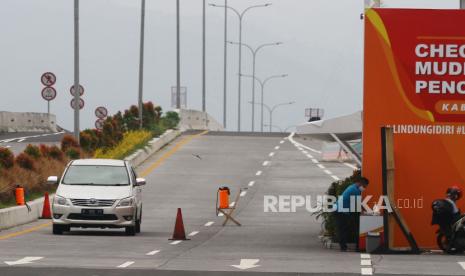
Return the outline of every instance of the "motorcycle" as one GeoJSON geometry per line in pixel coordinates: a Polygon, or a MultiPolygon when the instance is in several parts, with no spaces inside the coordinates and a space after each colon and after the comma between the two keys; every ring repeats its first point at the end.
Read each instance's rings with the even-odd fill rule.
{"type": "Polygon", "coordinates": [[[439,225],[439,228],[436,232],[436,241],[439,248],[444,252],[448,254],[457,254],[465,252],[465,215],[460,215],[460,218],[455,219],[449,202],[445,200],[437,200],[432,203],[433,214],[432,225],[439,225]]]}

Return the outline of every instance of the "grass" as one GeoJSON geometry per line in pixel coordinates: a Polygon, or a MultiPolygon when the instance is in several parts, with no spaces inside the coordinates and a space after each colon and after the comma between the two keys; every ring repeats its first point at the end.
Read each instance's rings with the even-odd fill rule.
{"type": "Polygon", "coordinates": [[[128,156],[135,152],[136,150],[144,148],[147,144],[153,137],[152,133],[149,131],[142,130],[140,131],[134,131],[125,133],[122,141],[115,147],[109,150],[105,151],[99,148],[95,153],[94,157],[102,159],[123,159],[128,156]]]}

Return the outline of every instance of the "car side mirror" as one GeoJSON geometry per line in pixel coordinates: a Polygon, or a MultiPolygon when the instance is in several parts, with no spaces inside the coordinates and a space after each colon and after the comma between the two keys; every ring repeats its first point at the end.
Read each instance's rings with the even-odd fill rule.
{"type": "Polygon", "coordinates": [[[58,177],[56,176],[49,176],[47,179],[47,184],[52,185],[54,185],[58,184],[58,177]]]}
{"type": "Polygon", "coordinates": [[[141,186],[146,185],[146,180],[143,178],[137,178],[136,181],[136,186],[141,186]]]}

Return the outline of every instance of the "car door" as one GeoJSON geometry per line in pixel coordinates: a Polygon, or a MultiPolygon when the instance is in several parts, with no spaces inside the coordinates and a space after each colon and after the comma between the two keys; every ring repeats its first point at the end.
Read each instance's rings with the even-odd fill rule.
{"type": "Polygon", "coordinates": [[[142,202],[142,187],[140,186],[136,186],[137,175],[133,167],[130,168],[133,180],[134,186],[133,184],[134,193],[139,211],[141,210],[142,202]]]}

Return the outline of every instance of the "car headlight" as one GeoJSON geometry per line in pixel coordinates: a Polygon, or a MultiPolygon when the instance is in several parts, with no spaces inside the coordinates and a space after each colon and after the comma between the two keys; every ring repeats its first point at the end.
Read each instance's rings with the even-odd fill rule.
{"type": "Polygon", "coordinates": [[[59,196],[55,195],[53,203],[54,205],[69,206],[69,204],[67,200],[66,199],[66,198],[59,196]]]}
{"type": "Polygon", "coordinates": [[[126,197],[128,198],[121,199],[118,204],[117,207],[125,207],[132,206],[134,202],[134,197],[126,197]]]}

